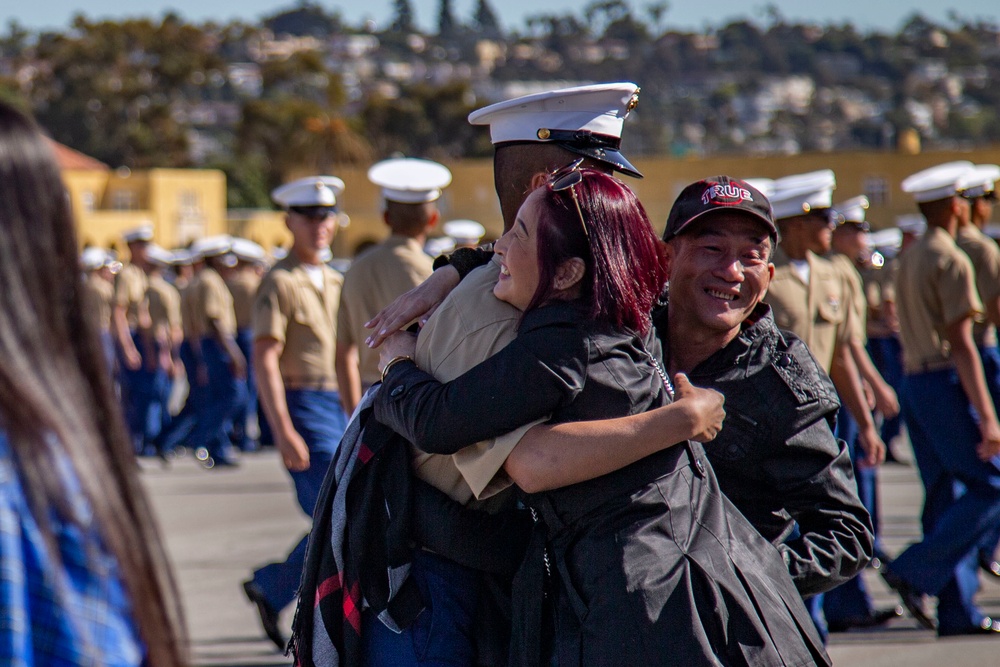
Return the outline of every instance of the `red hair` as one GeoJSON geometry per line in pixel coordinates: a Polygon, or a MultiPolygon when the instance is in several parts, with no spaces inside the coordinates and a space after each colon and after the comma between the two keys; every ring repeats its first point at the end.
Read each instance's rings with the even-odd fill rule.
{"type": "Polygon", "coordinates": [[[583,259],[587,268],[581,282],[580,300],[590,318],[644,334],[650,327],[650,312],[662,292],[667,280],[664,259],[664,245],[655,232],[642,205],[632,190],[616,178],[594,169],[580,169],[583,179],[571,189],[554,191],[546,184],[539,205],[538,245],[539,286],[527,310],[540,306],[553,297],[555,272],[563,262],[574,257],[583,259]],[[574,199],[574,191],[590,237],[585,235],[574,199]]]}

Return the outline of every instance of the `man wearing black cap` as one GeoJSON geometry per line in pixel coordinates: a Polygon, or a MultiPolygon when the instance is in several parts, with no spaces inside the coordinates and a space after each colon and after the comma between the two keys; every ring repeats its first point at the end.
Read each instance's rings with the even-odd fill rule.
{"type": "Polygon", "coordinates": [[[824,592],[858,574],[870,560],[873,542],[870,517],[858,498],[848,450],[833,436],[832,425],[839,406],[835,388],[802,341],[792,334],[777,330],[769,306],[762,302],[774,270],[770,260],[778,235],[768,200],[748,183],[719,175],[685,187],[671,210],[663,237],[668,245],[669,301],[653,317],[662,341],[668,373],[687,373],[693,384],[718,390],[726,397],[727,416],[719,436],[704,446],[724,492],[760,532],[781,550],[797,587],[804,596],[824,592]],[[797,523],[800,535],[788,540],[797,523]]]}

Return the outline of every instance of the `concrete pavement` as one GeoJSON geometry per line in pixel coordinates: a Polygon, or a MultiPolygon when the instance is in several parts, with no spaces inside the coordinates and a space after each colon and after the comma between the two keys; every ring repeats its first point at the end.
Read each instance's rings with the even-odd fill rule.
{"type": "MultiPolygon", "coordinates": [[[[283,557],[310,525],[295,503],[291,482],[275,451],[245,455],[239,468],[205,471],[189,458],[174,462],[168,469],[155,460],[142,460],[143,479],[152,496],[172,559],[187,615],[194,664],[207,667],[282,666],[291,664],[263,635],[254,607],[246,600],[240,585],[257,565],[283,557]]],[[[853,632],[833,635],[829,649],[836,665],[928,667],[942,665],[953,667],[1000,665],[1000,638],[936,638],[933,633],[921,630],[913,620],[906,616],[877,631],[853,632]]],[[[887,463],[881,476],[883,539],[891,555],[919,536],[918,517],[922,502],[922,492],[913,467],[887,463]]],[[[1000,583],[985,580],[980,595],[981,603],[987,612],[1000,617],[1000,583]]],[[[864,574],[878,606],[894,606],[898,601],[870,569],[864,574]]],[[[290,626],[292,607],[281,617],[286,628],[290,626]]]]}

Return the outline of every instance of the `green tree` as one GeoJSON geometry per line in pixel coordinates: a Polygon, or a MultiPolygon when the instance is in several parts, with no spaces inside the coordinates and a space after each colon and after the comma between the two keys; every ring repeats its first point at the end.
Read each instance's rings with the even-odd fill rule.
{"type": "Polygon", "coordinates": [[[177,115],[178,106],[197,96],[198,80],[208,71],[222,67],[213,43],[201,29],[182,23],[178,17],[168,14],[158,23],[145,19],[120,22],[91,22],[79,16],[74,19],[71,33],[40,35],[35,49],[35,57],[45,65],[31,83],[31,101],[37,117],[56,139],[110,164],[142,168],[156,166],[188,166],[186,128],[177,115]]]}
{"type": "Polygon", "coordinates": [[[222,171],[226,174],[227,208],[267,208],[271,207],[267,160],[261,153],[246,155],[232,155],[210,162],[204,166],[222,171]]]}
{"type": "Polygon", "coordinates": [[[656,35],[662,34],[662,23],[663,19],[669,10],[670,3],[662,0],[645,6],[645,11],[653,25],[656,35]]]}
{"type": "Polygon", "coordinates": [[[340,15],[327,13],[320,3],[301,0],[297,6],[293,9],[282,11],[264,20],[264,25],[277,35],[284,34],[300,36],[311,36],[322,38],[339,31],[341,27],[340,15]]]}
{"type": "Polygon", "coordinates": [[[451,0],[440,0],[438,16],[438,36],[444,38],[449,38],[454,36],[457,31],[458,26],[454,17],[451,0]]]}
{"type": "Polygon", "coordinates": [[[394,0],[393,5],[393,19],[390,30],[405,33],[411,33],[415,32],[414,12],[410,0],[394,0]]]}
{"type": "Polygon", "coordinates": [[[267,166],[267,189],[275,187],[293,176],[305,173],[320,173],[334,170],[337,166],[366,164],[371,158],[371,151],[367,142],[355,132],[344,118],[329,111],[328,107],[310,100],[294,97],[284,97],[275,99],[251,100],[244,105],[241,121],[237,131],[237,151],[239,155],[254,159],[262,159],[267,166]]]}
{"type": "Polygon", "coordinates": [[[502,38],[503,32],[498,18],[488,0],[478,0],[474,15],[474,23],[479,33],[484,37],[491,39],[497,39],[502,38]]]}
{"type": "Polygon", "coordinates": [[[592,32],[596,35],[603,35],[610,25],[631,15],[631,11],[625,0],[595,0],[584,8],[584,19],[590,26],[592,32]]]}
{"type": "Polygon", "coordinates": [[[403,89],[398,97],[390,98],[374,96],[369,99],[360,115],[364,120],[364,133],[374,150],[375,155],[382,157],[397,153],[440,160],[463,156],[491,154],[490,144],[486,135],[468,124],[467,116],[475,107],[471,90],[466,82],[457,82],[441,86],[421,84],[403,89]]]}

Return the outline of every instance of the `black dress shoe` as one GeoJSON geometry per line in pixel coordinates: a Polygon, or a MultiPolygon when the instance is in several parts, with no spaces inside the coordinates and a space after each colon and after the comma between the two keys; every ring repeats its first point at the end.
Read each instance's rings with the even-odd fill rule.
{"type": "Polygon", "coordinates": [[[979,566],[985,573],[993,578],[1000,579],[1000,562],[997,561],[985,556],[981,555],[979,557],[979,566]]]}
{"type": "Polygon", "coordinates": [[[266,599],[262,590],[252,581],[245,581],[243,585],[244,592],[249,600],[255,604],[265,633],[280,651],[286,651],[286,641],[279,628],[279,612],[272,607],[266,599]]]}
{"type": "Polygon", "coordinates": [[[903,613],[903,608],[897,604],[896,608],[876,610],[866,616],[856,618],[828,621],[828,628],[830,632],[844,632],[853,629],[861,629],[879,627],[893,619],[902,617],[903,613]]]}
{"type": "Polygon", "coordinates": [[[890,588],[896,592],[906,609],[926,630],[936,630],[936,622],[927,615],[923,608],[923,595],[917,592],[912,586],[890,570],[884,564],[878,571],[890,588]]]}
{"type": "Polygon", "coordinates": [[[939,629],[938,636],[942,637],[968,635],[981,635],[1000,636],[1000,621],[994,620],[990,617],[984,617],[979,626],[972,626],[968,628],[954,629],[939,629]]]}

